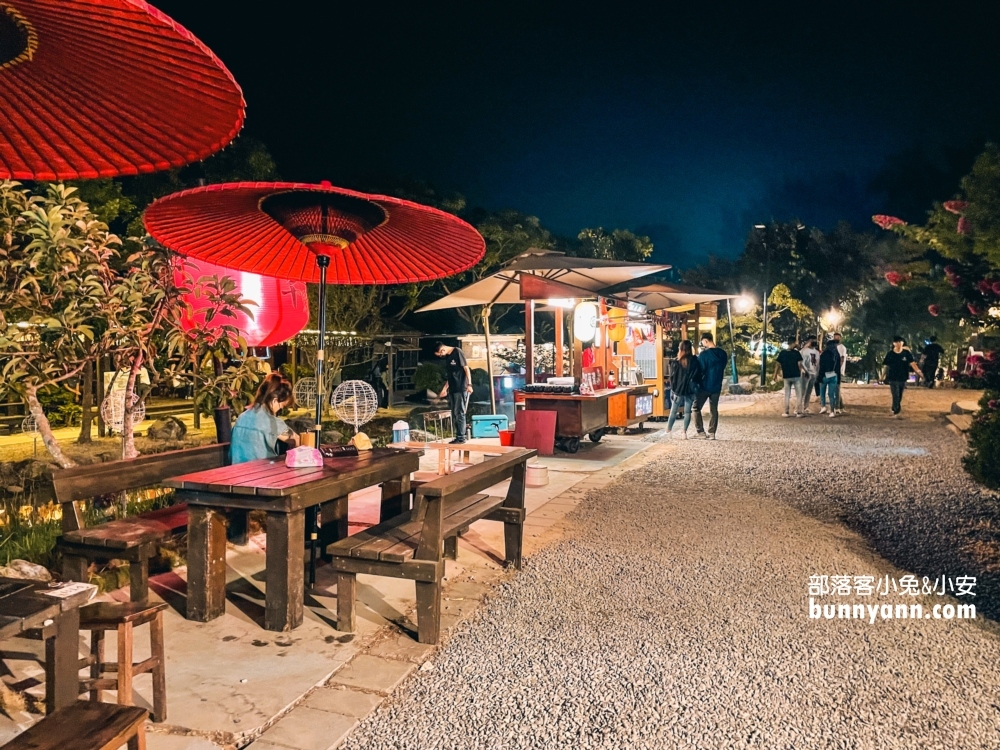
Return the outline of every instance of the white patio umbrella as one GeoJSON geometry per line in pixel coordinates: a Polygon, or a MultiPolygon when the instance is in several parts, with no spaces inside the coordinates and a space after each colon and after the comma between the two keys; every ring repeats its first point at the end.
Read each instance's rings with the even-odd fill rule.
{"type": "MultiPolygon", "coordinates": [[[[527,274],[585,290],[595,292],[668,269],[672,266],[568,256],[559,252],[541,249],[530,249],[493,274],[445,296],[417,310],[421,312],[482,305],[488,368],[492,382],[492,356],[489,339],[489,317],[494,304],[522,304],[520,289],[521,276],[527,274]]],[[[490,391],[491,409],[496,412],[495,396],[491,385],[490,391]]],[[[531,347],[533,342],[526,342],[526,346],[531,347]]]]}

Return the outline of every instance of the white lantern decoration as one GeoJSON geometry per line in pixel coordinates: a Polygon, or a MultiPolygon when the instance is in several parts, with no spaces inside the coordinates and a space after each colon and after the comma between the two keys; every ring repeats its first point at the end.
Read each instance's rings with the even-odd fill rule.
{"type": "MultiPolygon", "coordinates": [[[[121,433],[124,429],[125,419],[125,390],[114,389],[102,402],[100,410],[101,417],[106,426],[113,431],[121,433]]],[[[139,398],[137,394],[132,393],[132,402],[131,427],[135,427],[145,419],[145,409],[144,404],[139,398]]]]}
{"type": "Polygon", "coordinates": [[[356,433],[360,426],[371,420],[376,414],[378,407],[377,393],[373,387],[365,381],[357,380],[349,380],[340,384],[333,392],[332,407],[335,413],[340,420],[355,427],[356,433]]]}
{"type": "Polygon", "coordinates": [[[305,377],[297,380],[294,386],[293,391],[294,400],[297,405],[309,409],[315,408],[316,398],[316,379],[313,377],[305,377]]]}
{"type": "Polygon", "coordinates": [[[592,302],[581,302],[576,306],[574,314],[574,335],[576,339],[585,342],[593,341],[597,332],[599,311],[597,305],[592,302]]]}

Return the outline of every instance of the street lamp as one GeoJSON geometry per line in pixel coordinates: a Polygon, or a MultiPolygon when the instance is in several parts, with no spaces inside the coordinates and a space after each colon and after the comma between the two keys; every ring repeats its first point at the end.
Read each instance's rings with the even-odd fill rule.
{"type": "MultiPolygon", "coordinates": [[[[767,349],[767,336],[768,314],[767,302],[770,291],[770,267],[771,255],[770,248],[767,242],[766,225],[762,224],[755,224],[754,229],[762,233],[762,241],[766,255],[765,276],[765,285],[763,299],[763,312],[761,370],[761,375],[760,382],[762,386],[766,383],[767,349]]],[[[795,225],[796,232],[802,231],[806,229],[805,225],[800,222],[795,225]]]]}
{"type": "MultiPolygon", "coordinates": [[[[765,281],[763,297],[763,317],[761,355],[761,369],[760,384],[762,388],[767,382],[766,374],[767,370],[767,334],[768,316],[767,299],[769,294],[770,284],[770,249],[767,243],[767,239],[766,234],[762,234],[762,241],[766,256],[765,275],[765,281]]],[[[766,232],[766,225],[762,224],[755,224],[754,229],[760,232],[766,232]]]]}
{"type": "MultiPolygon", "coordinates": [[[[732,298],[726,300],[727,301],[731,348],[731,375],[733,384],[738,384],[738,376],[736,362],[736,344],[732,319],[733,315],[733,311],[732,298]]],[[[742,295],[736,298],[736,311],[743,313],[749,311],[753,305],[753,300],[746,295],[742,295]]]]}

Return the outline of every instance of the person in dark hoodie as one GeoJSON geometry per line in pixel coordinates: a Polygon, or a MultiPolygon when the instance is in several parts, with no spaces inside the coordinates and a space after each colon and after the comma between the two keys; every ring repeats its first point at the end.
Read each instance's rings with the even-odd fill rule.
{"type": "Polygon", "coordinates": [[[684,411],[683,437],[687,440],[687,430],[690,424],[695,399],[699,390],[702,374],[701,366],[698,358],[694,356],[691,342],[683,339],[680,343],[677,359],[671,362],[670,379],[672,398],[672,405],[668,420],[667,432],[671,432],[679,411],[682,407],[684,411]]]}
{"type": "Polygon", "coordinates": [[[718,406],[725,370],[728,360],[727,354],[715,344],[713,335],[709,332],[704,332],[701,339],[702,351],[698,357],[702,372],[700,387],[694,405],[694,413],[696,432],[697,436],[715,440],[718,423],[718,406]],[[710,418],[707,435],[705,431],[702,414],[702,409],[707,401],[710,406],[710,418]]]}
{"type": "Polygon", "coordinates": [[[838,403],[838,380],[840,373],[840,364],[841,358],[838,348],[838,342],[834,339],[830,339],[820,357],[818,378],[821,385],[820,398],[821,409],[820,414],[827,413],[827,400],[829,396],[829,416],[833,418],[836,414],[836,407],[838,403]]]}

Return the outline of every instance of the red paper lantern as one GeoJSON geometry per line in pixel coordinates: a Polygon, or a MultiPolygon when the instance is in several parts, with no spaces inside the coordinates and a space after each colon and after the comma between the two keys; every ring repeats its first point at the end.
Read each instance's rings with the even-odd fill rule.
{"type": "Polygon", "coordinates": [[[185,331],[206,326],[204,310],[209,306],[207,300],[194,294],[199,278],[206,276],[231,277],[236,283],[236,293],[246,300],[253,313],[253,318],[239,312],[235,321],[227,317],[216,317],[209,326],[217,327],[227,324],[236,325],[249,347],[264,347],[276,345],[292,338],[305,327],[309,319],[309,310],[305,282],[292,281],[251,273],[231,270],[208,262],[185,259],[175,272],[175,283],[192,289],[182,297],[190,306],[181,323],[185,331]]]}

